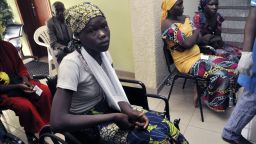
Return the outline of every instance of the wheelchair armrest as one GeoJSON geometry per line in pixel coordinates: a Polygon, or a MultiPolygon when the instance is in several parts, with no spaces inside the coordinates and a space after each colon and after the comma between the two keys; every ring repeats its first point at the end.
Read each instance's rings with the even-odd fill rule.
{"type": "Polygon", "coordinates": [[[48,79],[49,77],[49,75],[39,74],[35,75],[32,75],[32,78],[35,79],[39,80],[42,79],[48,79]]]}
{"type": "MultiPolygon", "coordinates": [[[[58,132],[56,131],[54,131],[52,127],[48,124],[46,126],[45,124],[41,130],[40,129],[39,136],[39,144],[44,143],[44,139],[47,137],[51,138],[51,140],[52,140],[54,144],[68,144],[68,143],[64,141],[64,140],[54,134],[58,132]]],[[[67,139],[73,144],[81,144],[81,142],[78,142],[80,141],[76,139],[73,135],[68,132],[59,132],[65,136],[65,139],[67,139]]]]}
{"type": "Polygon", "coordinates": [[[64,132],[63,135],[64,135],[66,140],[68,139],[69,143],[76,144],[82,144],[77,138],[70,133],[68,132],[64,132]]]}
{"type": "Polygon", "coordinates": [[[48,137],[55,143],[53,144],[57,143],[55,144],[68,144],[68,143],[64,141],[64,140],[57,136],[53,134],[49,133],[46,133],[44,134],[39,137],[39,144],[44,144],[45,142],[45,138],[48,137]]]}
{"type": "Polygon", "coordinates": [[[149,97],[163,100],[165,103],[165,111],[167,119],[170,120],[169,107],[169,103],[167,98],[163,96],[154,94],[147,94],[147,97],[149,97]]]}

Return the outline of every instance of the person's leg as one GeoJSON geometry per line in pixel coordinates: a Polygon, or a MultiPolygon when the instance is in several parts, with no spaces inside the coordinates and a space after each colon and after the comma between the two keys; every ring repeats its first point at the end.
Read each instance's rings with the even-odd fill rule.
{"type": "Polygon", "coordinates": [[[3,102],[6,108],[13,110],[18,117],[19,115],[19,119],[21,126],[24,126],[24,130],[28,132],[33,133],[39,132],[40,128],[45,125],[45,123],[41,118],[41,117],[34,106],[28,99],[21,97],[7,97],[9,98],[5,98],[3,102]]]}
{"type": "Polygon", "coordinates": [[[236,140],[240,138],[242,129],[246,126],[256,114],[256,106],[255,108],[256,102],[256,95],[255,93],[251,93],[245,90],[244,91],[240,98],[229,119],[225,125],[224,129],[223,130],[222,137],[229,140],[236,140]]]}
{"type": "Polygon", "coordinates": [[[202,93],[203,99],[209,107],[210,108],[216,111],[224,111],[228,106],[229,99],[228,99],[230,84],[230,80],[228,71],[224,68],[220,66],[219,66],[212,61],[210,60],[204,60],[200,59],[196,64],[194,64],[190,71],[190,74],[209,79],[209,82],[206,90],[202,93]]]}
{"type": "MultiPolygon", "coordinates": [[[[238,76],[236,72],[236,67],[237,69],[238,64],[233,61],[227,60],[226,58],[214,57],[210,57],[210,59],[208,59],[217,65],[225,69],[226,73],[226,74],[229,78],[229,92],[228,97],[229,95],[229,100],[231,100],[234,105],[236,102],[236,98],[235,93],[239,90],[237,89],[241,86],[237,83],[237,80],[238,76]]],[[[231,106],[233,105],[228,105],[231,106]]]]}
{"type": "Polygon", "coordinates": [[[238,64],[234,62],[222,57],[210,56],[209,57],[209,61],[210,61],[219,66],[226,69],[227,70],[231,71],[229,72],[234,72],[238,65],[238,64]]]}
{"type": "Polygon", "coordinates": [[[178,144],[187,144],[189,143],[186,139],[175,126],[173,123],[166,119],[156,114],[150,112],[146,112],[148,113],[145,113],[149,120],[149,124],[147,128],[147,130],[139,129],[133,129],[128,133],[127,140],[128,143],[163,143],[174,142],[178,144]]]}
{"type": "Polygon", "coordinates": [[[50,119],[50,115],[52,99],[52,95],[48,87],[49,86],[44,85],[37,81],[31,81],[32,84],[37,85],[40,89],[44,90],[43,91],[39,99],[35,101],[33,101],[33,104],[36,106],[37,110],[39,113],[41,117],[44,121],[46,123],[48,123],[50,119]]]}

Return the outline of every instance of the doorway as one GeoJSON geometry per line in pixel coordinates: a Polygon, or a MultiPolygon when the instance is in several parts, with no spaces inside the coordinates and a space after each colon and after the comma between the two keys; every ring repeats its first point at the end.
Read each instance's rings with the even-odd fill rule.
{"type": "Polygon", "coordinates": [[[49,0],[16,0],[16,4],[19,10],[22,21],[24,25],[23,28],[28,40],[30,48],[34,56],[40,57],[47,56],[47,49],[44,47],[37,45],[34,40],[33,37],[35,30],[39,27],[46,24],[46,21],[51,17],[51,13],[50,4],[49,0]]]}

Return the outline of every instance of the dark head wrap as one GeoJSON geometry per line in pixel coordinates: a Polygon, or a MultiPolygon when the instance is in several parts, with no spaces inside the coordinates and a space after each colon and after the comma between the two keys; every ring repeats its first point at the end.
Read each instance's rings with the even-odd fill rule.
{"type": "Polygon", "coordinates": [[[84,2],[84,3],[73,6],[66,10],[64,16],[65,14],[65,21],[67,25],[72,31],[74,34],[78,34],[79,33],[84,29],[91,19],[96,17],[99,16],[103,16],[104,18],[104,15],[100,9],[95,5],[91,3],[87,2],[84,2]]]}
{"type": "MultiPolygon", "coordinates": [[[[64,15],[65,19],[65,22],[69,28],[70,28],[74,35],[76,36],[84,29],[91,19],[96,17],[99,16],[105,17],[102,11],[95,5],[89,2],[85,2],[71,7],[65,11],[64,15]]],[[[72,41],[70,41],[68,45],[68,49],[72,50],[81,48],[81,44],[79,40],[73,38],[72,41]]]]}
{"type": "Polygon", "coordinates": [[[198,9],[200,12],[204,12],[204,7],[211,1],[209,0],[200,0],[199,4],[198,9]]]}

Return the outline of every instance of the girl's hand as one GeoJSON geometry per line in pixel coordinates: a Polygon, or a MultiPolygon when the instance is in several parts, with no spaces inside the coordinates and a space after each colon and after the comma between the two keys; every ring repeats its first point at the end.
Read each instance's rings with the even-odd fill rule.
{"type": "Polygon", "coordinates": [[[146,129],[149,123],[149,121],[145,114],[142,112],[137,111],[133,110],[133,112],[132,112],[128,115],[129,117],[129,121],[134,124],[135,128],[141,128],[146,129]]]}
{"type": "Polygon", "coordinates": [[[133,124],[129,122],[129,118],[128,115],[121,113],[116,113],[115,118],[114,116],[114,121],[118,126],[119,128],[124,129],[129,129],[133,127],[134,125],[133,124]]]}

